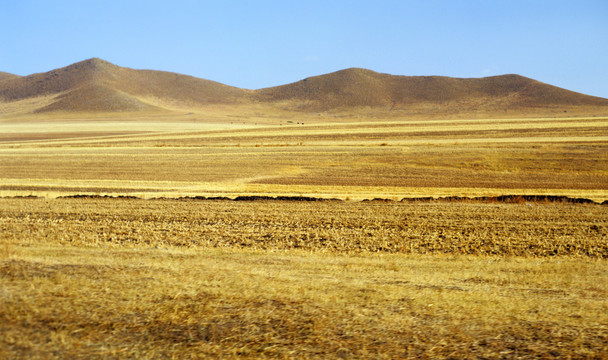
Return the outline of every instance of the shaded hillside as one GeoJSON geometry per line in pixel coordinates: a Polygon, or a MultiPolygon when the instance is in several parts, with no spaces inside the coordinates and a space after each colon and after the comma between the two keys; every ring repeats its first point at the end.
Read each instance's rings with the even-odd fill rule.
{"type": "Polygon", "coordinates": [[[436,76],[399,76],[377,73],[371,70],[352,68],[332,73],[308,78],[292,84],[257,90],[256,95],[259,101],[282,103],[294,109],[324,111],[337,108],[360,107],[383,107],[389,109],[400,109],[418,105],[453,106],[460,105],[483,106],[499,108],[513,108],[559,106],[608,106],[608,99],[598,98],[577,93],[549,85],[518,75],[506,75],[482,78],[456,78],[436,76]]]}
{"type": "Polygon", "coordinates": [[[24,77],[12,78],[3,81],[0,86],[0,100],[9,101],[52,95],[56,95],[53,104],[34,110],[38,112],[55,110],[68,111],[114,111],[139,110],[151,107],[148,102],[161,106],[195,108],[202,105],[216,103],[227,104],[238,103],[248,91],[210,81],[173,73],[147,70],[136,70],[120,67],[99,59],[94,58],[59,69],[24,77]]]}
{"type": "Polygon", "coordinates": [[[66,91],[73,90],[83,85],[90,84],[103,75],[101,67],[102,61],[94,59],[91,59],[62,68],[43,73],[32,74],[32,75],[11,79],[3,83],[0,92],[0,99],[9,100],[18,100],[42,96],[59,94],[66,91]]]}
{"type": "Polygon", "coordinates": [[[150,70],[136,70],[119,67],[113,71],[111,78],[106,78],[105,83],[115,89],[137,96],[154,99],[162,103],[182,105],[188,107],[195,107],[210,104],[234,104],[242,102],[249,91],[212,81],[175,73],[150,70]]]}
{"type": "Polygon", "coordinates": [[[95,85],[80,87],[65,93],[57,97],[53,103],[37,110],[35,112],[56,111],[63,111],[67,110],[80,112],[131,111],[149,110],[155,107],[142,102],[136,98],[132,96],[104,86],[95,85]]]}

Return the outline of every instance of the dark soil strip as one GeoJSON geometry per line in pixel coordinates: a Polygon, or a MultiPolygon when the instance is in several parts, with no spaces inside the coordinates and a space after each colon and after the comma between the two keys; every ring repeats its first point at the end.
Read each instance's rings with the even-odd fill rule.
{"type": "MultiPolygon", "coordinates": [[[[361,202],[381,202],[385,203],[394,202],[416,203],[443,202],[510,203],[514,204],[537,203],[559,203],[582,204],[601,205],[608,206],[608,199],[600,203],[584,198],[573,198],[565,196],[549,195],[502,195],[493,197],[462,197],[458,196],[438,197],[422,197],[404,198],[399,201],[382,198],[366,199],[361,202]]],[[[154,198],[150,200],[219,201],[288,201],[311,202],[344,201],[344,200],[333,198],[324,198],[300,196],[278,196],[244,195],[233,198],[218,196],[195,196],[172,198],[154,198]]],[[[100,198],[115,199],[143,199],[139,197],[127,195],[101,195],[76,194],[57,197],[60,199],[79,198],[102,199],[100,198]]],[[[23,196],[3,197],[6,198],[39,198],[38,196],[31,195],[27,196],[23,196]]]]}

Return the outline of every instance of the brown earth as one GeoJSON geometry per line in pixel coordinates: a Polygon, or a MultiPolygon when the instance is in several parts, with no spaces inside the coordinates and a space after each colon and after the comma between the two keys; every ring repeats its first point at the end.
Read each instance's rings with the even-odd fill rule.
{"type": "Polygon", "coordinates": [[[505,116],[548,113],[552,114],[567,113],[605,115],[608,111],[608,99],[594,97],[566,90],[517,75],[506,75],[482,78],[455,78],[435,76],[398,76],[378,73],[370,70],[353,68],[308,78],[291,84],[256,90],[241,89],[202,79],[168,72],[148,70],[135,70],[114,65],[101,59],[93,58],[56,70],[22,77],[0,72],[0,103],[10,104],[27,99],[41,99],[40,103],[29,101],[26,109],[20,109],[22,113],[57,111],[64,112],[99,112],[172,110],[195,111],[214,106],[226,106],[225,111],[237,113],[243,106],[269,112],[279,109],[295,112],[355,113],[363,111],[378,116],[448,116],[452,115],[505,116]]]}
{"type": "Polygon", "coordinates": [[[5,80],[10,79],[18,78],[20,76],[0,71],[0,82],[5,80]]]}

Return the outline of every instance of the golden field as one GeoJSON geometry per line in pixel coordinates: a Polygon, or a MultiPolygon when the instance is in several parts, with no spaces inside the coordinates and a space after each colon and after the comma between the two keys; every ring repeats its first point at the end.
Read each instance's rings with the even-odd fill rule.
{"type": "Polygon", "coordinates": [[[608,117],[506,118],[377,118],[366,115],[267,112],[251,107],[240,115],[219,107],[181,115],[159,112],[25,115],[0,119],[0,358],[18,359],[81,358],[429,358],[608,358],[608,213],[605,205],[528,201],[522,198],[512,203],[489,201],[409,200],[424,197],[496,197],[502,195],[542,195],[589,199],[598,204],[608,200],[608,117]],[[291,197],[319,201],[233,201],[238,196],[291,197]],[[183,197],[221,197],[225,200],[192,200],[183,197]],[[99,196],[86,198],[60,198],[75,195],[99,196]]]}
{"type": "Polygon", "coordinates": [[[379,197],[399,200],[405,197],[438,196],[495,196],[509,194],[559,195],[588,198],[600,202],[608,199],[608,117],[436,120],[328,119],[329,115],[286,118],[270,116],[233,120],[219,110],[216,115],[191,114],[179,116],[139,115],[128,118],[94,115],[89,118],[33,116],[14,121],[0,121],[0,194],[7,196],[31,195],[49,197],[74,194],[134,195],[145,198],[191,196],[286,195],[359,200],[379,197]]]}
{"type": "Polygon", "coordinates": [[[373,358],[605,358],[608,354],[608,247],[608,215],[604,206],[556,203],[512,204],[486,203],[309,202],[275,201],[96,199],[0,199],[0,358],[373,358]]]}

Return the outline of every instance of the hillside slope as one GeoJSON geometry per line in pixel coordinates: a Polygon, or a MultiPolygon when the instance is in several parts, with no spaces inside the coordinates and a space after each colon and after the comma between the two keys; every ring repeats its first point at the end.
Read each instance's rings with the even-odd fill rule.
{"type": "Polygon", "coordinates": [[[20,76],[16,75],[13,74],[0,71],[0,82],[5,80],[17,78],[20,76]]]}

